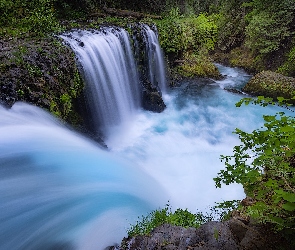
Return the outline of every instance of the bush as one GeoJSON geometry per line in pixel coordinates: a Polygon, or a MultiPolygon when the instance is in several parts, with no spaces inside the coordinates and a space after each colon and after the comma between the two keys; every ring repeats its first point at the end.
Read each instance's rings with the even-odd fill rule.
{"type": "Polygon", "coordinates": [[[60,30],[61,28],[58,23],[55,16],[55,11],[53,7],[54,0],[35,0],[31,1],[27,0],[22,1],[18,0],[14,1],[10,0],[5,0],[0,2],[0,23],[2,27],[0,34],[1,36],[10,35],[19,36],[26,33],[31,36],[32,35],[43,36],[49,32],[55,32],[60,30]]]}
{"type": "Polygon", "coordinates": [[[205,53],[201,50],[198,54],[193,54],[185,53],[183,57],[184,61],[182,65],[176,67],[176,71],[181,75],[185,77],[208,77],[216,79],[219,79],[221,76],[217,68],[213,63],[208,57],[207,53],[205,53]]]}
{"type": "Polygon", "coordinates": [[[282,74],[285,75],[295,77],[295,47],[293,47],[289,52],[287,58],[287,59],[283,65],[278,68],[277,72],[282,74]]]}
{"type": "Polygon", "coordinates": [[[190,212],[186,209],[178,209],[174,212],[172,212],[168,204],[165,208],[156,210],[150,213],[148,216],[144,217],[134,225],[127,231],[129,238],[138,235],[147,235],[155,228],[166,223],[177,226],[188,227],[193,227],[197,228],[204,223],[213,219],[211,215],[204,215],[201,213],[194,214],[190,212]]]}
{"type": "Polygon", "coordinates": [[[197,16],[193,15],[189,17],[185,17],[181,15],[178,8],[170,10],[169,14],[162,19],[157,21],[157,25],[159,32],[159,38],[161,46],[165,52],[170,53],[180,54],[185,51],[197,51],[202,48],[209,50],[213,49],[215,44],[217,31],[217,27],[215,23],[212,18],[204,14],[201,14],[197,16]]]}
{"type": "Polygon", "coordinates": [[[284,43],[287,38],[291,36],[294,16],[295,6],[295,2],[287,0],[279,1],[254,0],[246,5],[251,7],[252,11],[248,14],[246,18],[249,23],[246,29],[246,45],[253,51],[257,54],[264,55],[275,51],[279,49],[284,43]]]}
{"type": "MultiPolygon", "coordinates": [[[[242,144],[234,147],[233,152],[234,154],[230,156],[221,156],[221,160],[225,162],[226,168],[220,171],[217,177],[214,179],[217,187],[221,187],[222,182],[227,185],[231,183],[238,183],[243,185],[247,196],[253,198],[253,204],[244,208],[244,213],[262,223],[271,223],[275,229],[294,233],[295,219],[295,118],[287,116],[282,112],[275,115],[264,115],[264,127],[248,133],[236,128],[235,133],[238,135],[242,144]]],[[[270,101],[260,97],[257,102],[263,105],[270,101]]],[[[242,102],[249,103],[252,99],[246,98],[236,105],[240,106],[242,102]]],[[[281,102],[285,98],[278,98],[281,102]]]]}

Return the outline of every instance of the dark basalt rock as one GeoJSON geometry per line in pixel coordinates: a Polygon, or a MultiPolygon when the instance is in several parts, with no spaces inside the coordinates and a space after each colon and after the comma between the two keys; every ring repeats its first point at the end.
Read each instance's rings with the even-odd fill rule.
{"type": "Polygon", "coordinates": [[[10,107],[17,101],[23,101],[46,109],[63,119],[75,125],[81,123],[81,119],[76,111],[75,103],[82,92],[84,86],[79,77],[74,55],[70,48],[63,45],[56,37],[49,38],[26,40],[19,39],[6,41],[0,41],[1,48],[0,53],[0,104],[10,107]]]}
{"type": "Polygon", "coordinates": [[[143,101],[142,105],[144,109],[155,112],[159,113],[163,111],[166,107],[166,106],[161,96],[158,91],[153,91],[143,90],[143,101]]]}
{"type": "Polygon", "coordinates": [[[246,94],[240,90],[232,88],[226,88],[223,90],[225,90],[232,93],[236,94],[240,94],[241,95],[246,94]]]}
{"type": "Polygon", "coordinates": [[[142,93],[142,107],[146,110],[147,110],[159,113],[165,110],[166,106],[162,98],[162,96],[160,90],[158,90],[156,86],[153,86],[151,82],[144,77],[142,77],[141,82],[143,88],[142,93]]]}

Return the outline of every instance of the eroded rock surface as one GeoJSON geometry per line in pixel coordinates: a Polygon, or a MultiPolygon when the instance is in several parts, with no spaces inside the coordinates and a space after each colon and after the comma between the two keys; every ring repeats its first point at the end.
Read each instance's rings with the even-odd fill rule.
{"type": "Polygon", "coordinates": [[[263,250],[268,249],[268,250],[281,248],[282,249],[288,249],[288,243],[283,240],[281,236],[275,234],[265,227],[250,223],[242,220],[238,217],[232,217],[229,221],[223,222],[216,222],[214,221],[206,223],[197,229],[193,228],[186,228],[165,224],[153,230],[149,236],[138,236],[130,238],[124,238],[120,246],[108,248],[110,249],[131,250],[156,250],[160,249],[171,250],[241,250],[253,250],[251,249],[263,250]]]}

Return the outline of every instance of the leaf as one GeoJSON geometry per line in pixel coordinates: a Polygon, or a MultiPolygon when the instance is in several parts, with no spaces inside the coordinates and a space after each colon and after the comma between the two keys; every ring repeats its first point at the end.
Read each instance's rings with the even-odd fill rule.
{"type": "Polygon", "coordinates": [[[283,210],[284,209],[288,211],[294,211],[295,209],[295,203],[288,202],[282,205],[283,210]]]}
{"type": "Polygon", "coordinates": [[[290,193],[284,192],[282,195],[283,199],[289,202],[295,202],[295,194],[294,193],[290,193]]]}
{"type": "Polygon", "coordinates": [[[270,122],[275,120],[275,116],[265,115],[263,117],[266,122],[270,122]]]}
{"type": "Polygon", "coordinates": [[[288,126],[284,126],[286,127],[282,127],[281,130],[283,132],[293,132],[294,131],[294,127],[288,126]]]}
{"type": "Polygon", "coordinates": [[[277,190],[274,191],[278,194],[284,195],[282,194],[286,193],[281,189],[277,190]]]}
{"type": "Polygon", "coordinates": [[[282,102],[286,99],[282,97],[277,97],[278,102],[282,102]]]}
{"type": "Polygon", "coordinates": [[[284,220],[282,218],[278,217],[270,217],[270,219],[274,222],[279,224],[283,224],[284,222],[284,220]]]}

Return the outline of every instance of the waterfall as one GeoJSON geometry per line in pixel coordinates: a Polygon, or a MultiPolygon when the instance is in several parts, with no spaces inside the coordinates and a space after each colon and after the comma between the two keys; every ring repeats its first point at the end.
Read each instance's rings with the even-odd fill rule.
{"type": "Polygon", "coordinates": [[[136,167],[131,163],[101,149],[97,144],[70,130],[64,126],[52,116],[39,108],[23,103],[17,103],[9,110],[0,106],[0,238],[0,249],[7,250],[13,249],[17,250],[28,249],[32,250],[47,249],[96,249],[100,250],[109,245],[119,242],[126,234],[125,228],[139,216],[157,207],[165,201],[161,196],[162,190],[160,186],[143,171],[136,167]]]}
{"type": "Polygon", "coordinates": [[[147,63],[146,64],[148,76],[149,81],[151,82],[153,86],[157,87],[159,89],[163,92],[166,92],[167,86],[166,79],[165,66],[162,51],[156,34],[148,25],[144,24],[142,26],[142,31],[141,33],[144,39],[143,40],[145,47],[146,52],[145,53],[147,63]]]}
{"type": "MultiPolygon", "coordinates": [[[[110,127],[117,126],[125,122],[129,121],[136,111],[140,108],[142,96],[142,87],[139,80],[139,68],[134,56],[133,47],[130,42],[131,40],[127,32],[121,28],[108,27],[104,28],[99,31],[86,31],[82,30],[69,32],[60,36],[71,46],[77,57],[86,86],[86,98],[91,116],[91,124],[95,132],[106,132],[110,127]]],[[[154,87],[161,91],[165,91],[166,87],[165,72],[165,67],[162,52],[155,32],[146,25],[141,26],[146,65],[143,66],[148,70],[147,77],[154,87]]],[[[138,41],[134,40],[132,44],[138,44],[138,41]]]]}
{"type": "Polygon", "coordinates": [[[68,42],[76,54],[82,70],[82,74],[86,83],[86,97],[91,113],[92,123],[96,129],[100,127],[103,130],[110,126],[117,125],[128,120],[140,105],[141,97],[139,81],[136,65],[131,47],[129,35],[124,29],[118,28],[106,28],[101,31],[75,31],[60,36],[68,42]]]}

